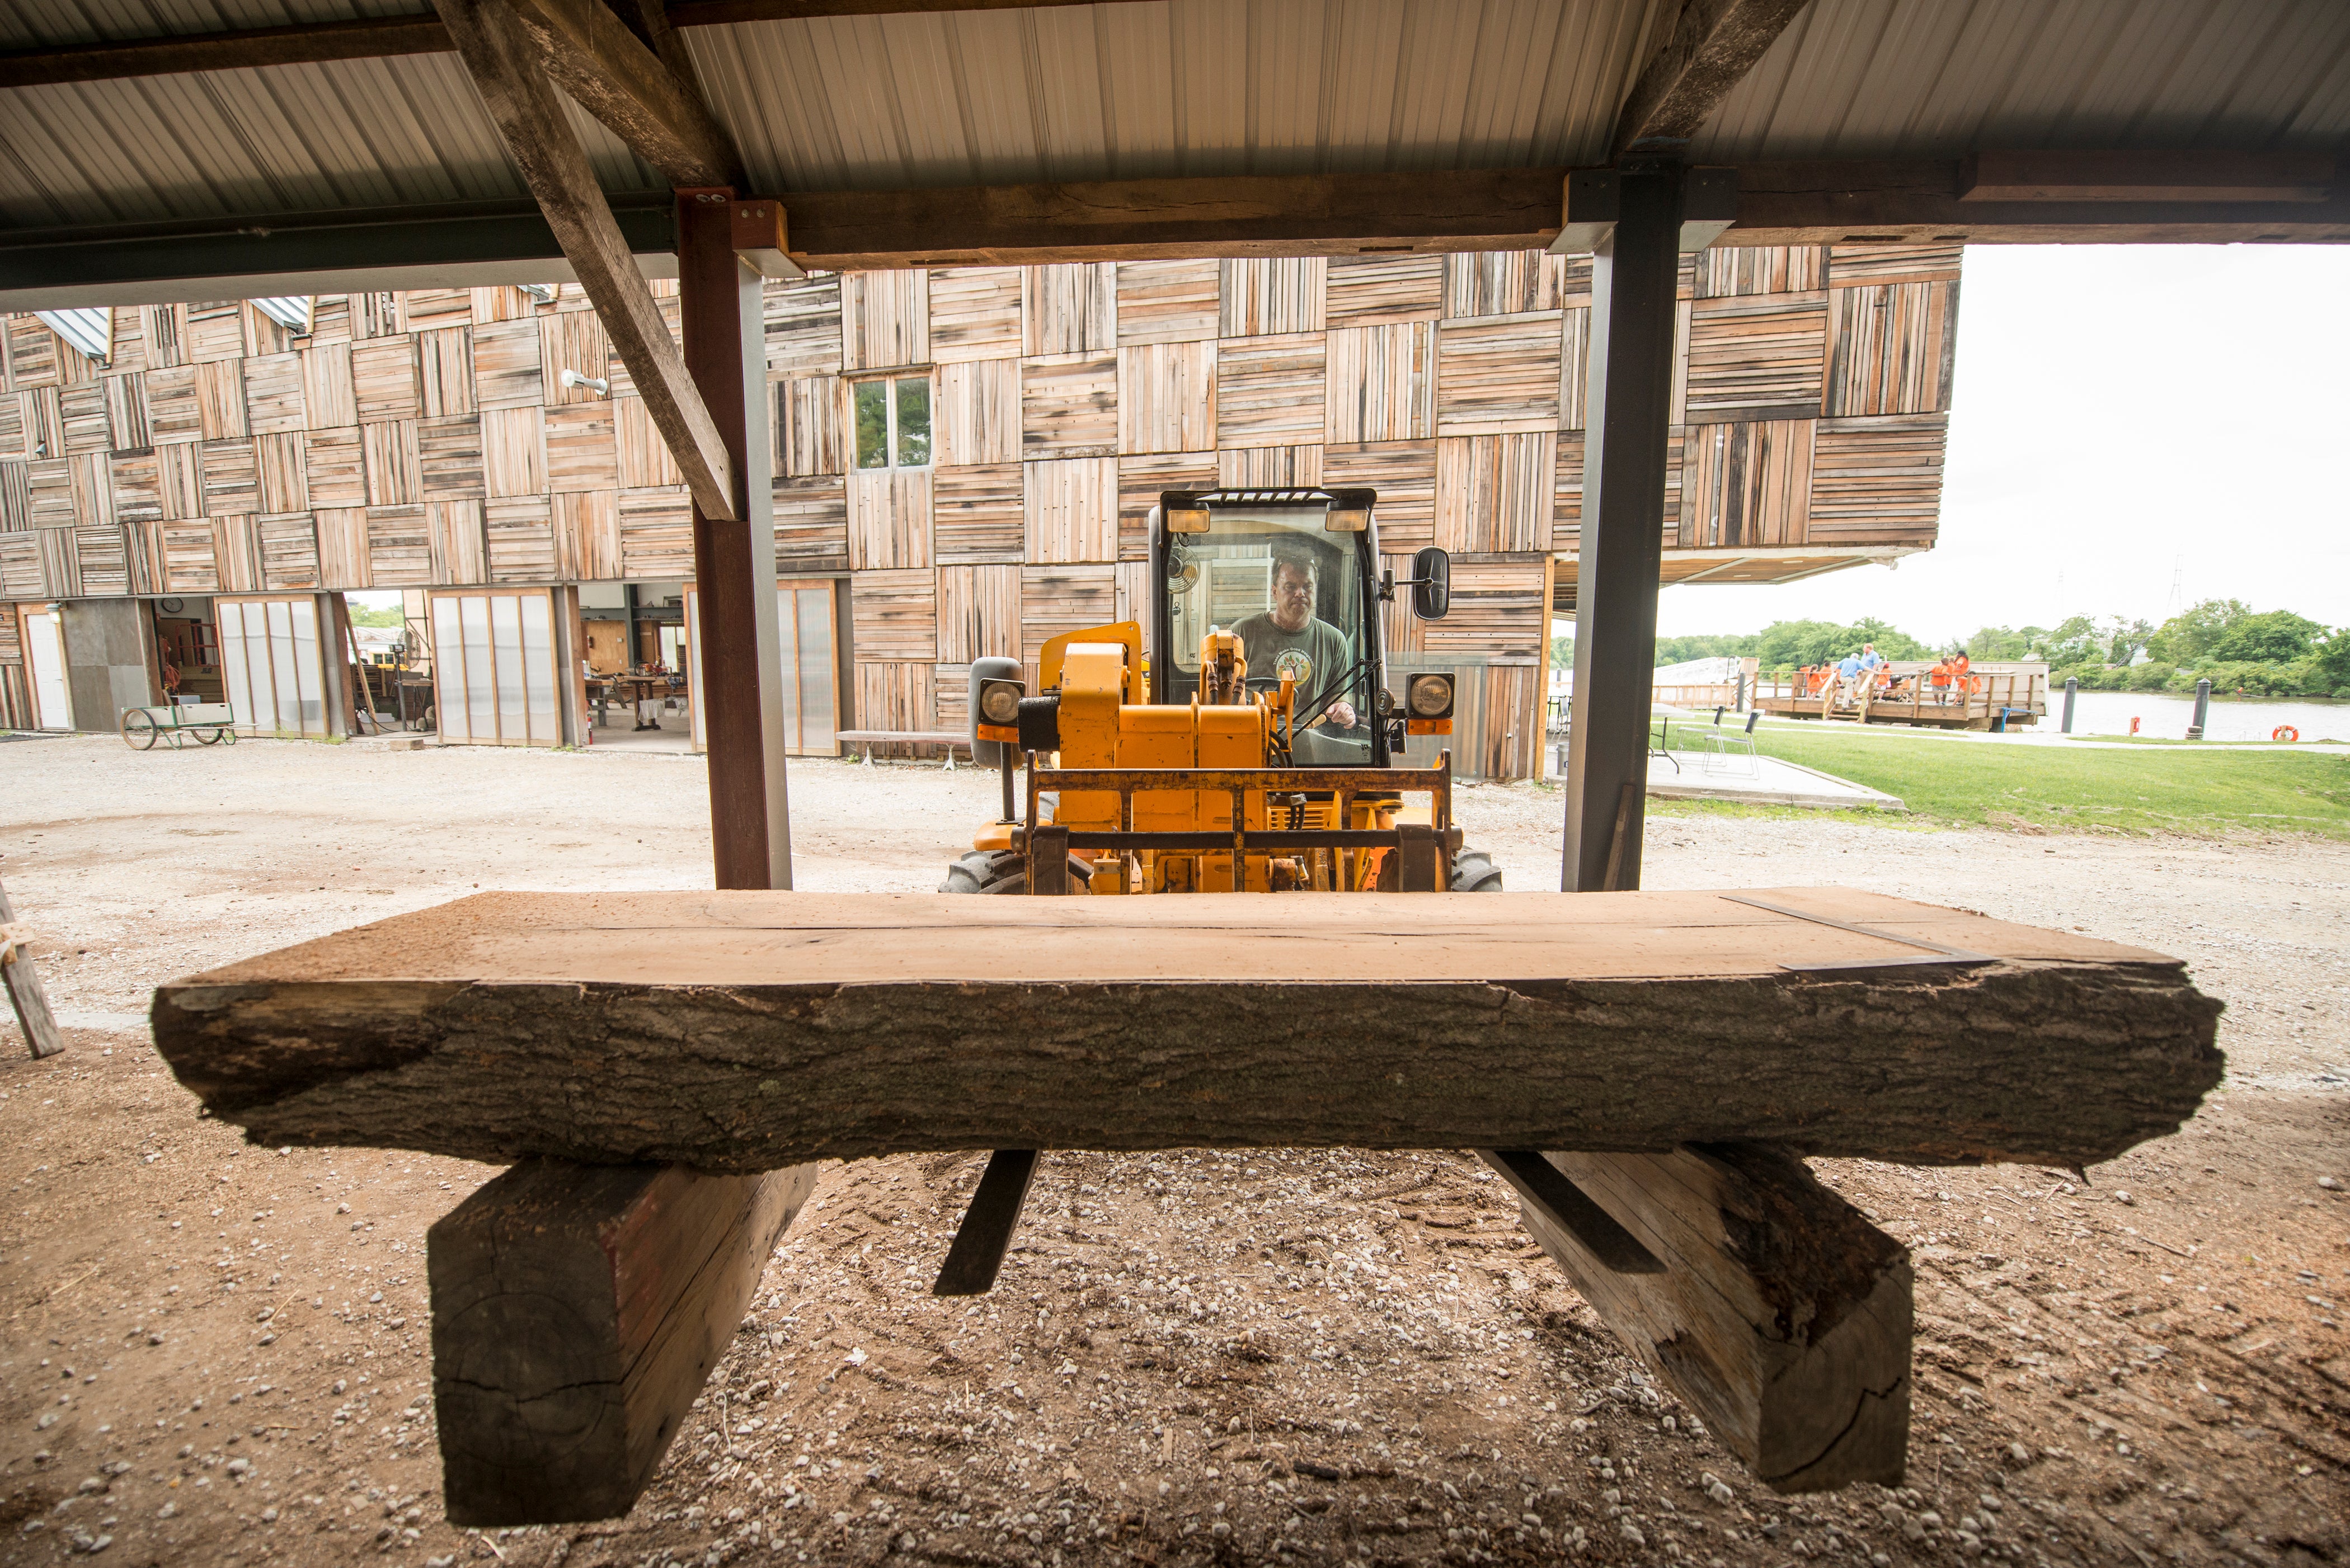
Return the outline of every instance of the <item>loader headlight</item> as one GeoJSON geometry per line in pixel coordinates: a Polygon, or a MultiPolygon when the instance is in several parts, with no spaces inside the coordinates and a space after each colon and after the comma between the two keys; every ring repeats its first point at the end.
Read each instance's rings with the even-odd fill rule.
{"type": "Polygon", "coordinates": [[[1454,704],[1454,683],[1452,676],[1444,674],[1424,673],[1411,677],[1407,686],[1406,705],[1411,717],[1419,719],[1437,719],[1451,716],[1454,704]]]}
{"type": "Polygon", "coordinates": [[[1020,700],[1024,694],[1024,683],[1015,680],[992,680],[983,682],[979,701],[979,709],[983,722],[993,725],[1012,725],[1017,722],[1020,700]]]}

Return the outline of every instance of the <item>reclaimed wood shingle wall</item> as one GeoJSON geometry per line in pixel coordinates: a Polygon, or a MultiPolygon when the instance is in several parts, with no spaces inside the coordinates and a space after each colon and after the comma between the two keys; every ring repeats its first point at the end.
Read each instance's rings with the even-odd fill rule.
{"type": "MultiPolygon", "coordinates": [[[[1163,491],[1221,484],[1372,486],[1382,552],[1399,567],[1430,543],[1456,553],[1454,614],[1441,624],[1399,623],[1400,649],[1462,679],[1455,751],[1469,772],[1527,772],[1537,758],[1545,558],[1577,548],[1589,401],[1590,260],[1505,253],[944,268],[771,284],[763,302],[777,563],[785,575],[850,575],[844,723],[921,729],[959,706],[968,662],[993,653],[1032,659],[1050,635],[1148,609],[1149,515],[1163,491]],[[865,377],[929,379],[932,446],[923,467],[858,469],[855,384],[865,377]]],[[[95,365],[26,315],[0,332],[0,538],[11,597],[677,578],[691,574],[691,514],[675,466],[577,288],[542,300],[513,287],[320,296],[305,337],[238,303],[117,309],[112,361],[95,365]]],[[[1667,548],[1924,546],[1934,538],[1959,293],[1959,247],[1860,246],[1711,250],[1681,265],[1666,528],[1667,548]]],[[[674,332],[675,284],[655,292],[674,332]]]]}

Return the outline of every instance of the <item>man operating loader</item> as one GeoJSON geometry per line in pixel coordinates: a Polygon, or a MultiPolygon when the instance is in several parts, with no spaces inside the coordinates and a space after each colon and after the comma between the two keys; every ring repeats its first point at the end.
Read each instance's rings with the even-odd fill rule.
{"type": "MultiPolygon", "coordinates": [[[[1232,628],[1240,637],[1252,678],[1294,675],[1301,701],[1309,700],[1346,676],[1356,659],[1347,636],[1313,613],[1316,599],[1317,574],[1314,558],[1303,549],[1276,547],[1271,580],[1271,604],[1266,611],[1242,618],[1232,628]]],[[[1332,726],[1353,729],[1358,717],[1353,705],[1342,697],[1323,710],[1332,726]]],[[[1313,716],[1300,713],[1301,726],[1313,716]]]]}

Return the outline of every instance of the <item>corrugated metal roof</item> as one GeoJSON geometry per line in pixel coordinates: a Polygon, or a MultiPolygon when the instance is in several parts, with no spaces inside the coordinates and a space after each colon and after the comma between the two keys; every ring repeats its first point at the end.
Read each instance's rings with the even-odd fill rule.
{"type": "Polygon", "coordinates": [[[1155,0],[1143,4],[759,23],[690,30],[684,35],[719,119],[733,130],[750,171],[767,189],[825,190],[1253,173],[1370,171],[1557,164],[1596,159],[1666,4],[1643,0],[1155,0]]]}
{"type": "MultiPolygon", "coordinates": [[[[686,31],[715,110],[762,189],[776,192],[1220,174],[1420,171],[1587,163],[1602,159],[1616,110],[1674,6],[1666,0],[1142,0],[1128,4],[756,23],[686,31]]],[[[2340,0],[1814,0],[1700,135],[1693,153],[1707,161],[1954,154],[1991,146],[2341,148],[2350,137],[2350,6],[2340,0]]],[[[38,227],[522,197],[525,192],[452,54],[16,88],[0,93],[0,223],[38,227]]],[[[415,0],[16,0],[0,10],[0,47],[416,12],[415,0]]],[[[660,179],[582,112],[574,114],[602,180],[613,193],[660,190],[660,179]]]]}
{"type": "Polygon", "coordinates": [[[16,50],[161,36],[193,35],[374,17],[431,14],[431,7],[412,0],[12,0],[0,10],[0,49],[16,50]]]}
{"type": "MultiPolygon", "coordinates": [[[[527,192],[453,53],[28,88],[0,93],[0,216],[19,226],[159,221],[526,196],[527,192]]],[[[571,114],[605,188],[614,192],[660,189],[660,180],[599,124],[574,107],[571,114]]]]}
{"type": "Polygon", "coordinates": [[[2350,138],[2350,6],[2340,0],[1814,0],[1725,102],[1691,149],[1693,158],[1712,162],[1869,157],[1948,157],[1985,150],[2126,149],[2340,150],[2350,138]]]}

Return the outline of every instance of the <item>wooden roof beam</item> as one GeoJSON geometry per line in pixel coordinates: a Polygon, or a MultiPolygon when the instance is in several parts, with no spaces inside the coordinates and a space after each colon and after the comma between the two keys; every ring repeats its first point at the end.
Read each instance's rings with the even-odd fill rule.
{"type": "Polygon", "coordinates": [[[560,87],[663,176],[673,188],[746,187],[748,182],[731,140],[711,114],[691,76],[681,78],[601,0],[512,0],[515,14],[536,46],[542,64],[560,87]]]}
{"type": "Polygon", "coordinates": [[[1809,0],[1685,0],[1666,39],[1643,69],[1620,109],[1611,142],[1611,159],[1645,155],[1679,156],[1730,92],[1753,67],[1809,0]]]}
{"type": "Polygon", "coordinates": [[[676,458],[697,507],[712,518],[736,519],[743,514],[734,467],[721,434],[691,379],[562,107],[509,0],[435,0],[484,103],[634,382],[652,421],[676,458]]]}
{"type": "MultiPolygon", "coordinates": [[[[440,18],[429,13],[221,32],[153,36],[0,53],[0,88],[452,51],[455,47],[440,18]]],[[[844,16],[1035,8],[1089,3],[1086,0],[684,0],[663,8],[669,27],[720,26],[736,23],[844,16]]]]}

